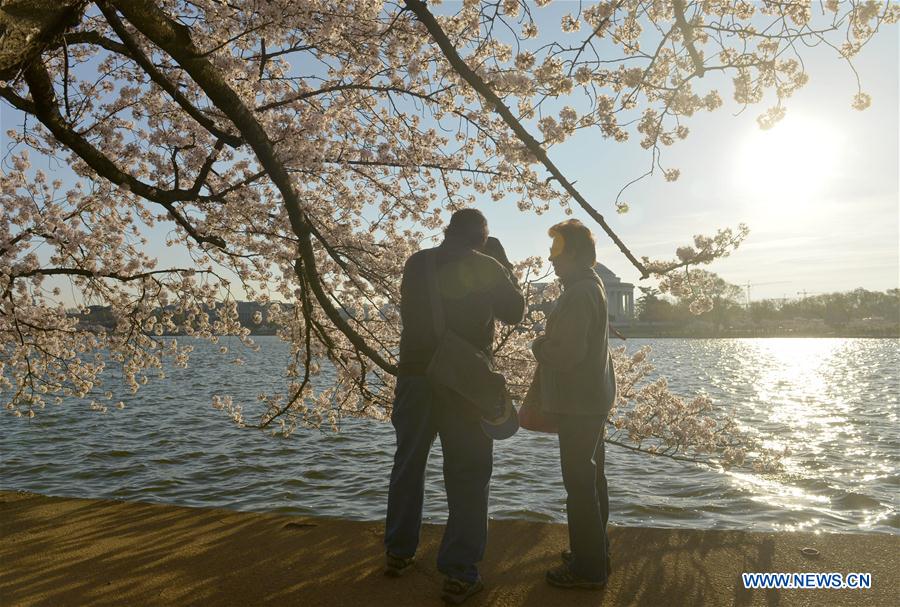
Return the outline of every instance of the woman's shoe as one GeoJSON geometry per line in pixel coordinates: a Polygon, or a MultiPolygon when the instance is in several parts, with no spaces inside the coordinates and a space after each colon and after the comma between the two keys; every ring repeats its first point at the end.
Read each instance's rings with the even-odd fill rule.
{"type": "Polygon", "coordinates": [[[414,557],[400,557],[387,552],[386,555],[386,562],[384,574],[389,577],[399,577],[414,564],[414,557]]]}
{"type": "Polygon", "coordinates": [[[596,582],[585,579],[572,572],[567,563],[546,571],[546,580],[550,585],[561,588],[573,588],[595,590],[600,590],[604,588],[606,584],[605,582],[596,582]]]}
{"type": "Polygon", "coordinates": [[[445,602],[456,605],[460,604],[484,588],[483,584],[480,578],[472,582],[468,582],[457,578],[446,577],[441,592],[441,597],[445,602]]]}
{"type": "MultiPolygon", "coordinates": [[[[572,552],[569,550],[563,550],[560,555],[562,560],[565,564],[570,565],[572,561],[572,552]]],[[[612,571],[611,562],[611,558],[608,554],[607,559],[606,570],[607,576],[611,575],[612,571]]]]}

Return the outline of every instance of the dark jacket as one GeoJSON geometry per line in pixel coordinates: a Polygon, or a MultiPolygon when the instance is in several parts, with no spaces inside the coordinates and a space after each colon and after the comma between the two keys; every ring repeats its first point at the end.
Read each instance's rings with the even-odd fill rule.
{"type": "MultiPolygon", "coordinates": [[[[525,307],[524,298],[511,273],[493,258],[469,248],[444,241],[437,249],[437,271],[447,327],[476,347],[490,355],[492,349],[495,318],[512,325],[522,321],[525,307]]],[[[434,248],[414,253],[407,261],[404,269],[401,288],[401,327],[399,375],[424,375],[438,342],[434,327],[427,281],[426,258],[434,248]]]]}
{"type": "Polygon", "coordinates": [[[547,320],[545,334],[534,341],[532,351],[539,364],[526,400],[530,404],[539,404],[542,412],[554,414],[589,415],[607,415],[616,397],[616,382],[608,343],[609,331],[606,294],[601,281],[592,269],[587,269],[563,282],[564,291],[547,320]]]}

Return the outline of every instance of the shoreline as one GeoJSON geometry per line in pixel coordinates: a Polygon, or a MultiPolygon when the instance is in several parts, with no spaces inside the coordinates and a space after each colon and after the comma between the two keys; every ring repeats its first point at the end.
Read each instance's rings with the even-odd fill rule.
{"type": "MultiPolygon", "coordinates": [[[[639,332],[631,334],[624,334],[628,331],[627,327],[623,333],[626,339],[682,339],[687,340],[696,339],[700,340],[711,339],[836,339],[868,339],[879,340],[883,339],[894,340],[900,339],[900,333],[880,335],[856,334],[831,334],[795,333],[746,334],[737,333],[729,334],[644,334],[639,332]]],[[[619,341],[618,338],[610,341],[619,341]]]]}
{"type": "MultiPolygon", "coordinates": [[[[278,602],[312,607],[322,605],[441,605],[438,594],[442,577],[434,566],[443,526],[425,524],[414,569],[398,581],[383,577],[382,523],[257,513],[97,499],[51,497],[27,492],[0,491],[0,602],[4,605],[252,605],[278,602]]],[[[531,606],[574,605],[893,605],[900,592],[898,565],[900,536],[885,534],[830,534],[610,527],[614,571],[605,590],[598,592],[557,590],[544,583],[543,571],[559,562],[558,552],[568,546],[566,525],[508,520],[491,520],[486,558],[480,567],[487,588],[465,605],[531,606]],[[741,572],[859,572],[872,574],[871,590],[744,590],[741,572]],[[799,552],[806,546],[819,550],[819,558],[809,558],[799,552]]]]}
{"type": "MultiPolygon", "coordinates": [[[[889,331],[876,333],[859,331],[839,332],[796,331],[760,330],[708,332],[701,331],[697,332],[675,329],[668,331],[651,331],[628,325],[616,325],[611,325],[628,339],[792,339],[900,339],[900,332],[889,331]]],[[[160,337],[174,337],[179,338],[190,337],[198,339],[203,339],[194,335],[190,336],[185,333],[177,332],[164,332],[160,337]]],[[[262,332],[252,331],[248,334],[252,337],[271,337],[278,335],[274,332],[262,332]]],[[[82,327],[82,329],[94,333],[110,330],[106,327],[88,327],[82,327]]],[[[235,337],[235,335],[220,335],[219,338],[230,337],[235,337]]]]}

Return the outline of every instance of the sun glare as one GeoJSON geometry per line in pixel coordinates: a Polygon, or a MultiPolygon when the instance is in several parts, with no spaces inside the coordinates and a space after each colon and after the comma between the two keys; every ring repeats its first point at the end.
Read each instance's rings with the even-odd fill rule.
{"type": "Polygon", "coordinates": [[[754,129],[739,145],[735,168],[736,186],[749,202],[769,213],[775,211],[782,214],[801,212],[827,189],[838,164],[840,150],[838,132],[828,124],[805,117],[789,115],[769,130],[754,129]]]}

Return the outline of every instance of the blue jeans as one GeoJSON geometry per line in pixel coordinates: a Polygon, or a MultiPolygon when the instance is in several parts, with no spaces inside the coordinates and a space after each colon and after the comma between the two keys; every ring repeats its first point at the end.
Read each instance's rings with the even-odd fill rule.
{"type": "Polygon", "coordinates": [[[570,567],[575,574],[585,579],[601,583],[607,580],[607,565],[609,557],[609,543],[606,531],[609,515],[608,488],[604,470],[605,462],[605,448],[603,433],[607,416],[594,416],[559,415],[559,439],[561,466],[564,484],[567,494],[567,517],[571,551],[573,556],[570,567]]]}
{"type": "Polygon", "coordinates": [[[489,487],[492,470],[492,440],[484,434],[477,418],[466,413],[443,394],[436,394],[424,376],[400,376],[397,381],[391,419],[396,433],[397,446],[390,482],[386,522],[385,547],[388,552],[404,558],[414,556],[418,545],[424,494],[425,469],[431,447],[436,436],[440,436],[444,462],[443,469],[449,516],[438,555],[438,569],[445,575],[470,582],[478,578],[477,563],[482,560],[486,546],[489,487]]]}

